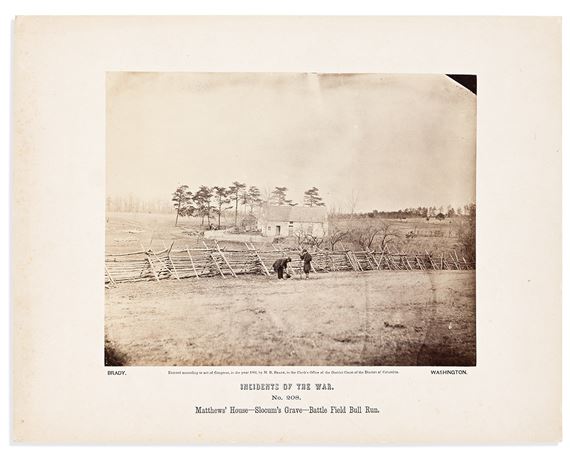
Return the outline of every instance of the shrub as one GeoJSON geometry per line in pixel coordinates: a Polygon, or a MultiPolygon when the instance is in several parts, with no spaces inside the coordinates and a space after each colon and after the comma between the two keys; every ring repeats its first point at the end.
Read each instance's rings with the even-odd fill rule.
{"type": "Polygon", "coordinates": [[[121,351],[116,348],[114,344],[107,339],[105,339],[105,352],[104,356],[105,360],[105,366],[123,366],[127,365],[128,357],[121,351]]]}
{"type": "Polygon", "coordinates": [[[476,209],[475,204],[469,205],[469,213],[466,222],[461,223],[458,230],[458,240],[462,247],[465,257],[472,261],[476,261],[476,209]]]}

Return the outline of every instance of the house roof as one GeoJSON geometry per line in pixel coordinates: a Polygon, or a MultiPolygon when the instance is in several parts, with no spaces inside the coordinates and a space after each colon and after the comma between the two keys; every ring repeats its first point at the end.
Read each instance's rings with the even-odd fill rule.
{"type": "Polygon", "coordinates": [[[265,219],[268,221],[280,221],[303,222],[314,222],[321,223],[326,221],[327,217],[327,212],[326,207],[320,206],[307,207],[303,206],[288,206],[266,206],[264,213],[265,219]]]}

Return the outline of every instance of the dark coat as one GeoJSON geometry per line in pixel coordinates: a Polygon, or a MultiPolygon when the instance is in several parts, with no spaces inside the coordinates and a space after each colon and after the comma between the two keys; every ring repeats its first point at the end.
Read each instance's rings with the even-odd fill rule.
{"type": "Polygon", "coordinates": [[[310,253],[306,252],[304,254],[300,255],[300,257],[303,261],[304,262],[303,269],[305,273],[309,273],[311,269],[311,265],[312,257],[310,253]]]}
{"type": "Polygon", "coordinates": [[[280,258],[275,261],[273,265],[273,269],[274,271],[278,271],[280,268],[285,269],[287,268],[287,265],[289,261],[287,258],[280,258]]]}
{"type": "Polygon", "coordinates": [[[300,257],[304,262],[304,264],[310,264],[311,260],[312,262],[312,257],[310,253],[306,252],[304,254],[300,255],[300,257]]]}

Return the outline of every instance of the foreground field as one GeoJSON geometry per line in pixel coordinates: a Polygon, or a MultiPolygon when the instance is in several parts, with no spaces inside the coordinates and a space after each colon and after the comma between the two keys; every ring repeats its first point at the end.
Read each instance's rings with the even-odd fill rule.
{"type": "Polygon", "coordinates": [[[409,272],[371,271],[360,273],[332,273],[315,275],[309,280],[278,280],[259,276],[230,279],[211,278],[126,284],[106,291],[105,335],[127,358],[127,365],[333,365],[468,366],[475,365],[475,271],[429,271],[409,272]]]}

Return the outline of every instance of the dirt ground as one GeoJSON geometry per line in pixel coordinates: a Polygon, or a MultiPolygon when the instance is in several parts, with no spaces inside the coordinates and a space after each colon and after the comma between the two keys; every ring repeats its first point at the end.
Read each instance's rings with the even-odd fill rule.
{"type": "Polygon", "coordinates": [[[475,271],[371,271],[367,272],[324,273],[312,276],[309,280],[292,279],[279,281],[273,277],[253,276],[223,279],[219,277],[155,282],[121,284],[106,291],[105,336],[118,350],[126,355],[128,365],[180,366],[225,365],[255,365],[284,366],[288,365],[441,366],[475,366],[475,271]]]}

